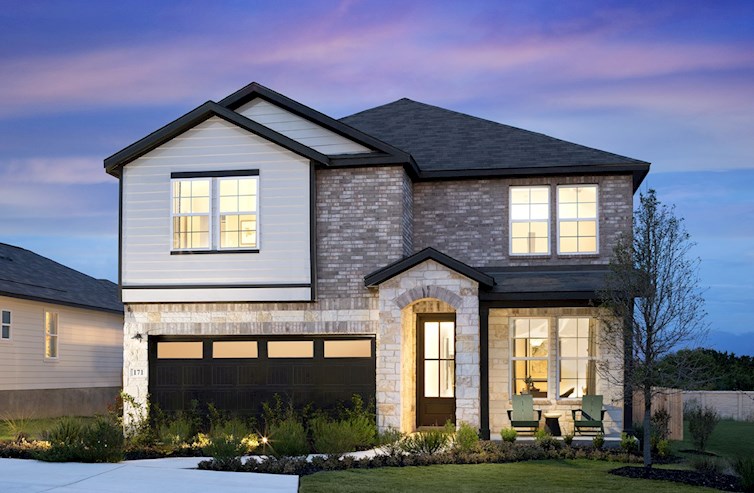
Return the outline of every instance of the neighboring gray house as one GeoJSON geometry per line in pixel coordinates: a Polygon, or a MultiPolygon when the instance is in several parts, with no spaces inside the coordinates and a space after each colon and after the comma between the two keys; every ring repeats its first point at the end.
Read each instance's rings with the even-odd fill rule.
{"type": "Polygon", "coordinates": [[[579,406],[584,393],[603,393],[608,414],[606,430],[612,434],[623,428],[623,391],[599,379],[594,362],[612,356],[599,350],[596,334],[600,327],[590,302],[602,284],[612,248],[621,233],[631,232],[633,194],[649,170],[647,163],[410,100],[403,99],[336,120],[253,82],[218,103],[208,102],[105,160],[106,171],[120,180],[121,289],[125,310],[124,390],[143,402],[149,394],[165,410],[185,409],[193,398],[238,412],[252,413],[276,392],[302,403],[333,404],[357,392],[375,399],[379,426],[411,431],[421,426],[465,421],[494,436],[507,424],[510,395],[528,387],[540,409],[564,411],[560,424],[569,430],[570,410],[579,406]]]}
{"type": "Polygon", "coordinates": [[[93,278],[22,248],[0,242],[0,418],[51,417],[65,415],[88,415],[105,412],[108,404],[114,403],[121,387],[123,306],[119,299],[118,287],[113,282],[93,278]]]}

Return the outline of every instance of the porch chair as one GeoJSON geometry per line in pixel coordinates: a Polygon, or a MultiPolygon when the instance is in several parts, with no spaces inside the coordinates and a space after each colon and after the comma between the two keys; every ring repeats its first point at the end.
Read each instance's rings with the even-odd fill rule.
{"type": "Polygon", "coordinates": [[[603,424],[605,412],[603,408],[603,395],[584,395],[582,399],[582,409],[572,409],[572,414],[574,425],[574,431],[583,434],[584,428],[593,431],[596,435],[597,429],[604,434],[604,428],[603,424]],[[580,411],[580,418],[577,420],[577,415],[580,411]]]}
{"type": "Polygon", "coordinates": [[[537,420],[533,420],[535,411],[533,405],[533,396],[530,394],[525,394],[521,395],[512,395],[512,403],[513,409],[507,410],[508,417],[511,423],[511,427],[516,428],[530,428],[532,432],[538,429],[542,414],[542,410],[536,410],[537,416],[537,420]]]}

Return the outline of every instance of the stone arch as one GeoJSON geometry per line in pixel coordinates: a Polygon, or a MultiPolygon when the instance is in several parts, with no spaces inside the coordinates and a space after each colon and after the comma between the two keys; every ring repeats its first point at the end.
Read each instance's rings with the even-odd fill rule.
{"type": "Polygon", "coordinates": [[[402,309],[419,300],[427,298],[435,298],[443,301],[457,310],[462,306],[463,300],[459,295],[443,287],[430,285],[418,286],[408,290],[394,300],[400,309],[402,309]]]}

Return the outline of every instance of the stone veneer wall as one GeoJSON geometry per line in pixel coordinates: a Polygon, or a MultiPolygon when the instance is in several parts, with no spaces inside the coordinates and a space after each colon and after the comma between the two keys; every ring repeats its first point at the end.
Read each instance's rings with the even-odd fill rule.
{"type": "MultiPolygon", "coordinates": [[[[557,317],[595,317],[595,308],[530,308],[528,309],[490,309],[489,322],[489,356],[490,428],[492,437],[498,437],[502,428],[511,426],[506,413],[511,407],[511,396],[510,336],[509,325],[511,317],[541,317],[550,319],[548,374],[549,372],[548,398],[535,398],[535,408],[555,412],[561,412],[560,424],[563,434],[573,432],[573,424],[571,410],[581,407],[581,399],[562,399],[557,397],[558,370],[556,357],[558,344],[557,339],[557,317]]],[[[603,395],[604,407],[607,411],[604,424],[606,434],[619,434],[623,425],[623,409],[622,386],[609,385],[597,372],[596,393],[603,395]]],[[[611,356],[599,350],[598,359],[610,358],[611,356]]]]}
{"type": "Polygon", "coordinates": [[[406,332],[412,332],[414,304],[425,299],[441,300],[452,308],[456,315],[456,422],[466,421],[477,428],[480,424],[479,408],[480,400],[478,283],[456,273],[433,261],[429,260],[394,277],[379,286],[379,328],[377,338],[377,415],[379,428],[384,430],[389,427],[399,428],[403,431],[413,431],[415,424],[415,347],[415,335],[406,332]]]}
{"type": "Polygon", "coordinates": [[[439,182],[419,182],[414,184],[414,203],[413,208],[414,226],[413,247],[415,252],[430,246],[474,267],[499,266],[606,264],[621,232],[631,232],[633,201],[632,177],[628,175],[598,175],[594,176],[569,176],[484,180],[443,181],[439,182]],[[569,184],[597,184],[599,188],[599,255],[557,255],[557,239],[555,186],[569,184]],[[509,256],[509,221],[508,216],[509,186],[550,185],[553,190],[551,194],[551,226],[550,230],[551,256],[509,256]]]}

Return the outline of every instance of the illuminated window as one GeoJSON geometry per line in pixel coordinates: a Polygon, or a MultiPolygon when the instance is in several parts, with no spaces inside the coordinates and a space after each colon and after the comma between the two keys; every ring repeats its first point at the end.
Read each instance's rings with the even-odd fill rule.
{"type": "Polygon", "coordinates": [[[258,357],[258,347],[256,341],[216,341],[212,343],[212,357],[220,359],[229,358],[241,358],[246,359],[258,357]]]}
{"type": "Polygon", "coordinates": [[[512,380],[513,384],[512,393],[516,394],[523,393],[528,393],[536,397],[547,397],[548,385],[548,366],[549,318],[515,318],[511,320],[512,344],[512,380]]]}
{"type": "Polygon", "coordinates": [[[325,358],[366,358],[371,357],[371,341],[367,339],[360,339],[358,340],[328,340],[324,341],[324,354],[325,358]]]}
{"type": "Polygon", "coordinates": [[[549,254],[549,225],[550,211],[549,203],[550,187],[510,187],[510,254],[549,254]]]}
{"type": "Polygon", "coordinates": [[[582,185],[578,186],[564,186],[558,187],[558,253],[565,254],[598,253],[597,214],[598,206],[597,202],[598,190],[596,185],[582,185]]]}
{"type": "Polygon", "coordinates": [[[314,345],[313,341],[270,341],[267,343],[268,355],[269,358],[313,358],[314,354],[314,345]]]}
{"type": "Polygon", "coordinates": [[[210,193],[211,181],[207,179],[182,179],[172,181],[173,242],[173,249],[177,250],[206,249],[210,248],[210,193]]]}
{"type": "Polygon", "coordinates": [[[424,331],[424,397],[454,397],[455,381],[455,322],[449,321],[427,321],[423,323],[424,331]]]}
{"type": "Polygon", "coordinates": [[[560,318],[558,322],[558,335],[559,349],[558,353],[559,371],[559,385],[558,394],[563,398],[578,398],[595,393],[596,375],[596,340],[594,328],[594,320],[586,317],[560,318]]]}
{"type": "Polygon", "coordinates": [[[257,177],[247,177],[245,178],[223,178],[219,180],[219,198],[220,248],[257,248],[257,177]]]}
{"type": "Polygon", "coordinates": [[[231,171],[212,173],[174,173],[172,181],[172,250],[179,253],[183,251],[255,250],[259,248],[258,199],[259,178],[255,170],[240,172],[231,171]],[[249,175],[236,176],[240,173],[248,173],[249,175]]]}
{"type": "Polygon", "coordinates": [[[45,311],[45,357],[53,359],[58,357],[58,339],[59,335],[58,330],[58,314],[53,312],[49,312],[45,311]]]}
{"type": "Polygon", "coordinates": [[[3,310],[0,317],[0,339],[9,340],[11,336],[11,312],[9,311],[3,310]]]}
{"type": "Polygon", "coordinates": [[[200,341],[192,341],[190,342],[157,342],[157,359],[203,359],[203,343],[200,341]]]}

